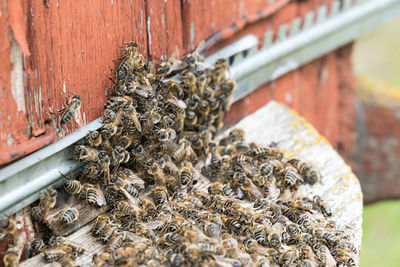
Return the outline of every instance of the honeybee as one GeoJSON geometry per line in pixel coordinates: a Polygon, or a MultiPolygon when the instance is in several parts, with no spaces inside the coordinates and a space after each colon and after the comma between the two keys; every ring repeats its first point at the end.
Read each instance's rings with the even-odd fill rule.
{"type": "Polygon", "coordinates": [[[171,129],[173,128],[170,128],[166,129],[161,129],[160,132],[159,137],[159,141],[163,142],[170,141],[174,141],[177,136],[175,130],[171,129]]]}
{"type": "Polygon", "coordinates": [[[197,83],[196,76],[191,72],[186,72],[182,77],[181,75],[181,79],[191,95],[195,93],[196,93],[197,89],[197,83]]]}
{"type": "Polygon", "coordinates": [[[266,245],[267,237],[267,232],[265,230],[265,226],[264,226],[261,224],[257,224],[254,228],[252,232],[253,232],[254,239],[261,245],[265,246],[266,245]]]}
{"type": "Polygon", "coordinates": [[[285,265],[283,266],[287,266],[291,264],[296,260],[297,260],[299,255],[298,254],[298,250],[295,248],[290,248],[285,251],[279,256],[279,263],[285,265]]]}
{"type": "Polygon", "coordinates": [[[94,254],[93,257],[92,262],[96,265],[94,266],[104,267],[108,266],[112,266],[116,265],[114,263],[113,257],[108,253],[104,252],[99,254],[94,254]]]}
{"type": "Polygon", "coordinates": [[[215,182],[211,184],[208,189],[209,194],[222,194],[226,196],[229,196],[233,194],[233,191],[228,184],[223,184],[220,182],[215,182]]]}
{"type": "Polygon", "coordinates": [[[88,143],[92,146],[96,147],[100,146],[102,142],[102,138],[101,134],[97,131],[96,130],[94,131],[89,131],[89,133],[86,139],[88,143]]]}
{"type": "Polygon", "coordinates": [[[99,159],[99,151],[93,148],[87,147],[83,145],[78,145],[74,147],[74,153],[78,160],[81,161],[98,161],[99,159]]]}
{"type": "Polygon", "coordinates": [[[63,108],[58,112],[62,112],[60,123],[62,124],[66,124],[72,120],[76,115],[78,113],[81,106],[81,97],[77,95],[73,95],[69,100],[66,98],[66,103],[67,107],[63,108]]]}
{"type": "Polygon", "coordinates": [[[56,204],[58,193],[55,189],[50,188],[45,191],[41,193],[39,204],[37,207],[33,207],[31,210],[32,218],[36,220],[40,220],[44,218],[47,214],[49,210],[53,208],[56,204]]]}
{"type": "Polygon", "coordinates": [[[96,236],[100,236],[104,230],[108,225],[110,223],[110,219],[107,215],[103,214],[99,216],[98,216],[93,226],[92,231],[93,235],[96,236]]]}
{"type": "MultiPolygon", "coordinates": [[[[122,191],[124,195],[130,195],[133,197],[137,198],[139,195],[139,190],[135,187],[133,186],[129,180],[124,180],[120,178],[117,178],[114,183],[114,187],[118,192],[118,190],[122,191]]],[[[128,198],[130,198],[129,196],[128,198]]]]}
{"type": "Polygon", "coordinates": [[[66,192],[70,194],[79,194],[83,188],[82,184],[77,180],[73,180],[69,179],[62,174],[66,180],[63,186],[66,192]]]}
{"type": "Polygon", "coordinates": [[[78,210],[76,208],[72,208],[68,207],[70,208],[65,208],[65,209],[61,211],[60,221],[64,224],[65,224],[69,225],[74,223],[78,220],[79,214],[78,210]]]}
{"type": "Polygon", "coordinates": [[[331,217],[332,216],[332,212],[331,211],[325,204],[320,196],[314,196],[313,200],[314,208],[320,211],[321,211],[322,214],[327,217],[331,217]]]}
{"type": "Polygon", "coordinates": [[[303,180],[297,172],[297,170],[291,166],[286,166],[283,175],[284,177],[283,182],[283,186],[286,187],[291,188],[295,187],[298,181],[303,182],[303,180]]]}
{"type": "Polygon", "coordinates": [[[42,239],[38,238],[34,238],[30,244],[31,250],[32,250],[32,254],[33,256],[38,254],[44,251],[45,247],[46,247],[45,244],[42,239]]]}
{"type": "Polygon", "coordinates": [[[176,232],[180,230],[181,226],[185,221],[185,220],[186,219],[181,216],[177,216],[174,218],[169,222],[167,224],[165,228],[166,231],[169,232],[176,232]]]}
{"type": "Polygon", "coordinates": [[[118,232],[112,237],[111,237],[107,244],[107,250],[109,251],[113,251],[121,247],[127,239],[127,237],[126,233],[122,232],[118,232]]]}
{"type": "Polygon", "coordinates": [[[159,186],[155,187],[152,193],[153,198],[155,203],[157,206],[160,205],[164,204],[168,199],[168,193],[167,189],[163,186],[159,186]]]}
{"type": "Polygon", "coordinates": [[[244,135],[245,133],[243,129],[239,128],[234,128],[236,129],[232,129],[228,134],[228,135],[221,139],[219,143],[222,146],[226,146],[233,143],[233,142],[242,140],[244,139],[244,135]]]}
{"type": "Polygon", "coordinates": [[[325,246],[319,244],[315,244],[312,248],[318,259],[319,259],[323,266],[336,266],[336,262],[335,260],[329,251],[329,249],[325,246]]]}
{"type": "Polygon", "coordinates": [[[131,104],[126,104],[122,109],[123,112],[126,117],[133,121],[135,125],[137,130],[140,132],[141,132],[142,128],[139,120],[137,114],[135,107],[131,104]]]}
{"type": "Polygon", "coordinates": [[[141,205],[145,210],[149,216],[153,217],[154,218],[156,216],[157,212],[156,207],[152,201],[144,199],[141,199],[141,205]]]}
{"type": "Polygon", "coordinates": [[[67,255],[68,251],[68,249],[66,248],[52,248],[44,250],[44,257],[47,262],[53,262],[58,260],[65,255],[67,255]]]}
{"type": "Polygon", "coordinates": [[[193,169],[190,163],[183,165],[180,169],[179,173],[180,181],[181,185],[184,187],[190,186],[193,180],[193,169]]]}
{"type": "Polygon", "coordinates": [[[20,256],[17,247],[9,247],[7,251],[4,253],[3,258],[3,263],[5,267],[15,267],[19,266],[19,260],[20,256]]]}
{"type": "MultiPolygon", "coordinates": [[[[6,237],[10,239],[10,243],[13,244],[17,244],[19,236],[18,232],[17,225],[14,219],[8,218],[5,223],[3,227],[2,225],[2,229],[1,233],[6,237]]],[[[1,240],[1,236],[0,238],[1,240]]]]}
{"type": "Polygon", "coordinates": [[[270,244],[273,248],[277,248],[280,247],[282,239],[282,233],[286,231],[285,230],[284,226],[280,223],[278,222],[279,223],[275,223],[269,230],[268,240],[270,244]]]}
{"type": "Polygon", "coordinates": [[[119,201],[117,205],[117,209],[125,213],[126,214],[128,214],[136,216],[138,209],[134,207],[134,206],[130,204],[126,201],[119,201]]]}
{"type": "Polygon", "coordinates": [[[135,187],[137,190],[141,191],[145,189],[145,183],[143,179],[142,179],[131,170],[127,168],[122,168],[121,171],[118,172],[118,177],[129,181],[131,185],[135,187]]]}
{"type": "Polygon", "coordinates": [[[244,178],[243,180],[239,180],[240,186],[241,189],[248,199],[260,199],[264,197],[257,187],[253,184],[252,180],[248,178],[244,178]]]}
{"type": "Polygon", "coordinates": [[[288,162],[294,166],[298,171],[298,173],[302,175],[304,177],[304,181],[307,183],[312,185],[319,181],[320,181],[320,176],[318,172],[316,170],[312,169],[312,167],[306,163],[297,159],[290,159],[288,162]]]}
{"type": "Polygon", "coordinates": [[[257,158],[265,158],[273,160],[273,159],[282,160],[283,156],[283,154],[278,148],[274,147],[265,147],[261,146],[256,148],[254,148],[244,154],[247,156],[249,156],[257,158]]]}
{"type": "Polygon", "coordinates": [[[97,206],[101,207],[107,204],[106,200],[102,191],[99,187],[97,183],[95,186],[85,187],[84,192],[85,190],[85,194],[86,200],[89,204],[94,205],[96,204],[97,206]]]}
{"type": "Polygon", "coordinates": [[[119,225],[115,223],[110,223],[112,224],[108,224],[106,228],[105,228],[101,234],[100,238],[97,238],[104,244],[106,244],[112,239],[116,236],[119,231],[119,225]]]}

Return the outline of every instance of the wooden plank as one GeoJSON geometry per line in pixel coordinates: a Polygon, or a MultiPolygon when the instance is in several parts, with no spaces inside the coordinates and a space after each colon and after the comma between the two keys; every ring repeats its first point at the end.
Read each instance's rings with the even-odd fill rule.
{"type": "Polygon", "coordinates": [[[147,16],[146,20],[149,44],[149,59],[156,59],[162,57],[171,56],[173,53],[178,58],[182,57],[182,50],[183,43],[182,26],[181,1],[179,0],[160,1],[156,0],[148,0],[146,3],[146,12],[147,16]]]}
{"type": "MultiPolygon", "coordinates": [[[[308,123],[304,119],[288,108],[273,101],[238,123],[235,127],[240,127],[246,131],[246,142],[254,142],[264,145],[268,145],[272,142],[278,143],[278,147],[284,150],[287,157],[298,157],[311,164],[320,172],[323,177],[321,182],[311,187],[308,185],[301,185],[310,196],[318,195],[322,195],[328,204],[332,207],[333,215],[332,219],[339,225],[348,225],[353,227],[352,232],[349,232],[355,245],[359,249],[361,245],[362,197],[361,189],[358,180],[340,156],[318,132],[308,123]]],[[[83,244],[88,248],[88,253],[78,258],[76,264],[84,266],[89,266],[91,256],[103,249],[103,245],[92,237],[90,230],[90,224],[80,229],[68,238],[74,241],[83,244]]],[[[43,258],[41,254],[22,262],[21,266],[31,266],[44,265],[43,258]]]]}
{"type": "MultiPolygon", "coordinates": [[[[112,76],[109,69],[115,69],[114,59],[120,56],[119,46],[123,46],[125,42],[133,40],[139,44],[139,50],[143,53],[147,53],[147,37],[146,8],[144,0],[121,1],[105,1],[101,0],[79,1],[32,1],[8,0],[0,5],[1,48],[0,55],[3,63],[0,69],[0,95],[5,103],[0,108],[0,124],[2,131],[0,137],[0,164],[8,162],[40,148],[53,141],[55,134],[50,125],[55,126],[53,120],[58,121],[60,115],[54,114],[65,105],[64,94],[70,97],[75,93],[82,97],[82,105],[80,113],[76,120],[68,124],[66,129],[60,131],[59,137],[69,133],[100,116],[106,97],[111,91],[112,84],[107,77],[112,76]],[[27,28],[26,32],[10,32],[7,14],[13,14],[18,11],[17,29],[27,28]],[[30,55],[21,53],[21,38],[24,34],[28,42],[30,55]],[[14,67],[16,80],[21,82],[12,91],[11,72],[14,67]],[[9,10],[12,3],[19,8],[9,10]],[[10,62],[10,53],[14,62],[10,62]]],[[[23,44],[22,51],[27,50],[23,44]]]]}

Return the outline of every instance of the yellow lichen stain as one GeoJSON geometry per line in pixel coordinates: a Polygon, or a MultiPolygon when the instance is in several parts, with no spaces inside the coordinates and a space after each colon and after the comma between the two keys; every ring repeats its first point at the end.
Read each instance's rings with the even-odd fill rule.
{"type": "Polygon", "coordinates": [[[291,121],[290,124],[291,126],[296,127],[300,126],[301,125],[300,121],[296,120],[298,121],[291,121]]]}

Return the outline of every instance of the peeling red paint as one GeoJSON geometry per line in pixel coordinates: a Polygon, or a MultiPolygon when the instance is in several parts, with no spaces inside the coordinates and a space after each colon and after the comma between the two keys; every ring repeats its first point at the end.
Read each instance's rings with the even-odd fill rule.
{"type": "Polygon", "coordinates": [[[22,51],[25,55],[30,56],[30,52],[28,43],[27,38],[27,27],[25,19],[25,13],[23,7],[23,0],[7,0],[7,5],[8,23],[11,27],[13,31],[14,38],[18,43],[22,51]]]}
{"type": "Polygon", "coordinates": [[[0,152],[0,166],[1,166],[31,153],[37,150],[46,146],[54,141],[55,137],[55,132],[52,127],[46,126],[46,134],[38,137],[33,137],[29,139],[29,140],[14,146],[6,149],[2,149],[0,152]]]}

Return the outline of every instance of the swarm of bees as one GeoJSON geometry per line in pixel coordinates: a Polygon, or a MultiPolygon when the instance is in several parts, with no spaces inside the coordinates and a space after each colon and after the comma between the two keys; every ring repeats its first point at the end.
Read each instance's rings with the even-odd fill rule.
{"type": "MultiPolygon", "coordinates": [[[[89,133],[84,144],[75,146],[74,152],[76,159],[84,163],[80,178],[66,180],[62,189],[94,207],[108,206],[109,210],[95,219],[92,234],[105,245],[105,251],[92,257],[95,266],[277,266],[353,266],[357,264],[358,251],[351,242],[352,238],[350,228],[337,225],[330,219],[332,213],[320,196],[307,196],[302,189],[320,182],[321,176],[312,166],[298,159],[286,157],[277,147],[246,143],[243,129],[234,129],[222,137],[216,135],[222,126],[224,113],[229,110],[233,94],[237,87],[235,81],[229,78],[229,69],[226,60],[220,59],[213,65],[207,65],[196,51],[179,60],[171,59],[164,60],[158,67],[139,53],[136,43],[130,42],[123,48],[119,66],[115,74],[113,93],[104,106],[104,126],[100,129],[89,133]]],[[[82,246],[66,242],[64,238],[54,237],[46,242],[35,239],[31,245],[34,255],[43,251],[47,261],[73,260],[86,250],[82,246]]],[[[32,217],[39,221],[54,205],[55,192],[51,189],[45,193],[38,206],[32,209],[32,217]]],[[[72,206],[59,213],[60,224],[70,224],[79,219],[79,211],[72,206]]]]}

